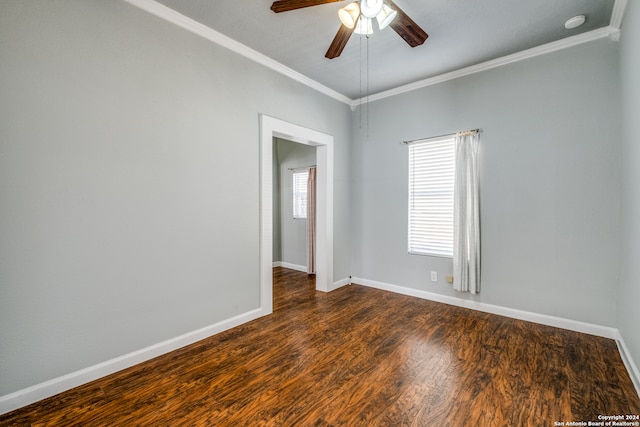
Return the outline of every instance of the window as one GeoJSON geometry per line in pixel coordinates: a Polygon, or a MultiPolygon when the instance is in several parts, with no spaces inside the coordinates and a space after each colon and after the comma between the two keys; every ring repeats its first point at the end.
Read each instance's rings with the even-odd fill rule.
{"type": "Polygon", "coordinates": [[[309,173],[307,169],[293,172],[293,219],[307,219],[307,182],[309,173]]]}
{"type": "Polygon", "coordinates": [[[453,257],[453,232],[455,157],[454,134],[449,136],[434,138],[409,143],[409,180],[408,235],[408,253],[413,254],[447,257],[453,257]]]}

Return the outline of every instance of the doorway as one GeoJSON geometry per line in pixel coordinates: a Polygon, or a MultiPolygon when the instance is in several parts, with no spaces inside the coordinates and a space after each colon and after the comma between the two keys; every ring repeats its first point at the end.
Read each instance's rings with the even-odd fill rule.
{"type": "Polygon", "coordinates": [[[273,181],[273,138],[279,138],[310,146],[316,147],[317,186],[316,277],[316,290],[327,292],[333,289],[333,136],[316,131],[265,115],[260,115],[260,166],[260,269],[261,310],[271,314],[273,307],[273,287],[272,276],[273,254],[273,181]]]}
{"type": "MultiPolygon", "coordinates": [[[[315,274],[315,258],[314,254],[315,240],[315,184],[309,189],[310,168],[316,168],[316,147],[274,137],[273,164],[273,257],[274,267],[279,266],[286,268],[315,274]],[[312,205],[312,210],[308,209],[308,205],[312,205]]],[[[315,169],[312,182],[315,183],[315,169]]]]}

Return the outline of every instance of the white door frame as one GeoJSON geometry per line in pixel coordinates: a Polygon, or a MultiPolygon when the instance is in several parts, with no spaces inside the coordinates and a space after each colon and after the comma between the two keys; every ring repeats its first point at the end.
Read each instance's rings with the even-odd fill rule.
{"type": "Polygon", "coordinates": [[[333,289],[333,184],[334,140],[333,136],[316,131],[262,114],[260,118],[260,224],[260,273],[261,309],[271,314],[273,307],[273,285],[272,281],[273,251],[272,243],[273,237],[273,189],[272,184],[273,138],[276,137],[307,145],[316,147],[317,186],[316,251],[316,290],[327,292],[333,289]]]}

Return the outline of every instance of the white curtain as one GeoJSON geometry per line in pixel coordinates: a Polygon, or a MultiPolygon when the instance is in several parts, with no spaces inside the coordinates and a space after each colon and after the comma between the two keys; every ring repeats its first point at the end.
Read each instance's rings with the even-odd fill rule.
{"type": "Polygon", "coordinates": [[[453,261],[454,289],[475,294],[480,291],[480,226],[479,203],[479,184],[478,161],[479,135],[477,131],[456,134],[455,143],[456,156],[454,194],[454,240],[453,261]]]}
{"type": "Polygon", "coordinates": [[[306,223],[307,241],[307,270],[308,274],[315,274],[316,270],[315,266],[316,238],[316,167],[310,167],[307,182],[307,219],[306,223]]]}

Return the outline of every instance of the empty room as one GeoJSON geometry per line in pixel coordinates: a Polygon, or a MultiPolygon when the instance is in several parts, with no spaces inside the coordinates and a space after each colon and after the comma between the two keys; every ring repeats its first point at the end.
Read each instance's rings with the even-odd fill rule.
{"type": "Polygon", "coordinates": [[[640,426],[640,136],[634,125],[640,117],[640,5],[637,0],[393,0],[0,0],[0,426],[262,425],[279,426],[509,426],[640,426]]]}

